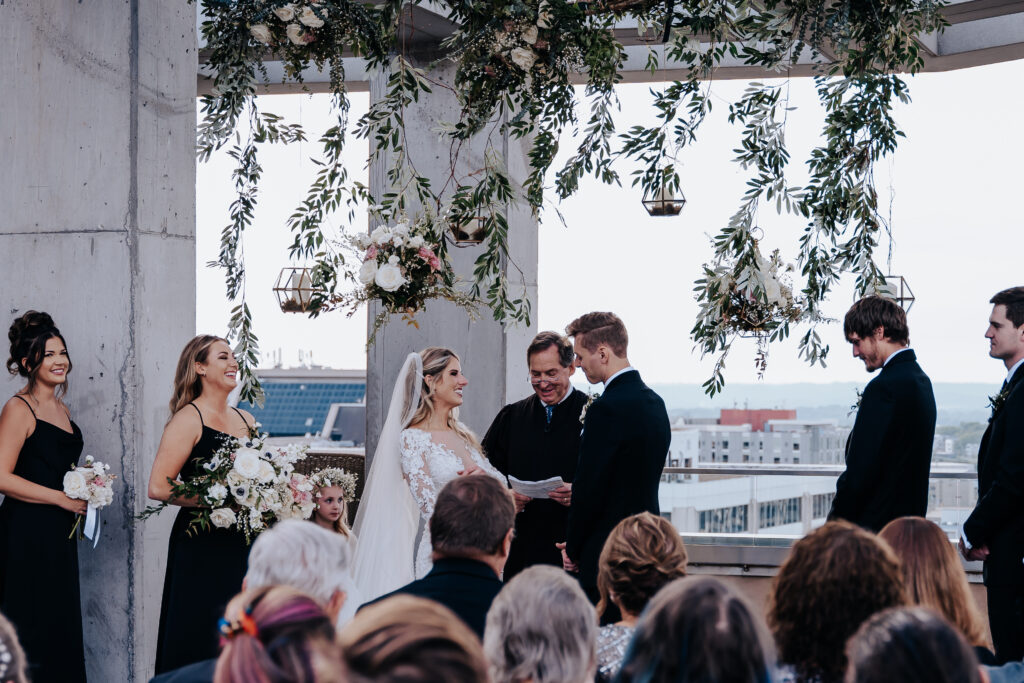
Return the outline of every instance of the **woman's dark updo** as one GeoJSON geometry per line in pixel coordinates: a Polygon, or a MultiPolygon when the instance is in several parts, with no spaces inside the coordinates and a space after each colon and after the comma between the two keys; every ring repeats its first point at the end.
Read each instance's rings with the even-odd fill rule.
{"type": "MultiPolygon", "coordinates": [[[[58,338],[66,346],[66,342],[49,314],[33,310],[29,310],[13,322],[9,330],[10,356],[7,362],[7,369],[11,375],[20,375],[28,380],[30,389],[34,384],[36,374],[44,358],[46,343],[49,339],[58,338]]],[[[72,369],[70,358],[68,358],[67,373],[72,369]]]]}

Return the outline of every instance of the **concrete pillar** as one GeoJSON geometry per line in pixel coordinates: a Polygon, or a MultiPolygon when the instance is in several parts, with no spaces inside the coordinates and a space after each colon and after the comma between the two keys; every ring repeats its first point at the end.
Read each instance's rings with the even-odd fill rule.
{"type": "MultiPolygon", "coordinates": [[[[505,264],[513,288],[521,288],[524,278],[533,307],[532,326],[495,323],[488,308],[481,307],[479,320],[472,321],[466,312],[447,301],[432,301],[416,316],[417,328],[395,318],[378,331],[375,344],[367,352],[367,455],[372,458],[386,416],[396,377],[407,354],[429,346],[447,346],[461,356],[463,371],[469,381],[459,418],[481,437],[503,404],[526,397],[531,390],[527,381],[526,349],[536,330],[537,223],[526,205],[509,208],[509,253],[516,266],[505,264]]],[[[449,175],[452,145],[437,133],[438,121],[454,121],[460,109],[452,92],[436,84],[431,95],[423,98],[405,112],[406,150],[418,173],[431,179],[438,190],[449,175]]],[[[527,176],[529,143],[493,134],[492,139],[504,149],[511,180],[516,184],[527,176]]],[[[469,282],[472,278],[473,262],[483,249],[482,245],[465,248],[449,248],[456,272],[469,282]]],[[[483,167],[483,144],[479,139],[463,146],[458,168],[464,175],[483,167]]],[[[386,175],[390,160],[385,158],[371,163],[369,174],[371,191],[378,197],[390,189],[386,175]]],[[[387,73],[370,78],[371,103],[386,93],[387,73]]],[[[452,83],[455,69],[450,63],[430,71],[431,80],[452,83]]],[[[381,308],[375,303],[369,306],[368,321],[370,325],[381,308]]]]}
{"type": "MultiPolygon", "coordinates": [[[[67,401],[84,434],[85,452],[109,463],[119,477],[114,504],[103,512],[102,540],[96,550],[82,543],[79,548],[87,667],[90,681],[145,681],[152,673],[170,514],[142,525],[132,518],[146,505],[146,481],[165,421],[177,355],[195,330],[195,184],[196,64],[195,5],[184,2],[85,3],[8,1],[0,4],[0,150],[0,289],[3,293],[3,326],[29,308],[49,311],[66,337],[74,365],[67,401]]],[[[21,385],[9,380],[1,387],[6,398],[21,385]]],[[[40,614],[41,619],[60,619],[60,615],[40,614]]]]}

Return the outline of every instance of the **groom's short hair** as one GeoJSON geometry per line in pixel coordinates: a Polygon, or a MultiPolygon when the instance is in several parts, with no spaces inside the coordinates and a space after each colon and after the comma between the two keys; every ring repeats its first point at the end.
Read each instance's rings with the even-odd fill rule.
{"type": "Polygon", "coordinates": [[[990,299],[990,303],[997,305],[1004,305],[1006,308],[1006,316],[1015,327],[1021,327],[1024,323],[1024,287],[1013,287],[999,292],[990,299]]]}
{"type": "Polygon", "coordinates": [[[580,345],[592,352],[597,349],[599,345],[604,344],[611,348],[612,352],[620,358],[625,358],[627,354],[628,336],[624,323],[618,316],[610,312],[591,312],[572,321],[566,328],[566,334],[574,338],[575,344],[580,345]]]}
{"type": "Polygon", "coordinates": [[[854,303],[847,313],[844,320],[844,334],[848,341],[853,333],[862,339],[872,337],[876,328],[883,327],[883,337],[894,343],[901,344],[909,344],[909,331],[905,312],[896,302],[889,299],[877,296],[867,296],[854,303]]]}
{"type": "Polygon", "coordinates": [[[515,507],[507,488],[495,478],[482,474],[458,477],[446,484],[439,493],[429,523],[433,552],[446,557],[473,557],[481,555],[497,555],[501,550],[505,537],[514,525],[515,507]]]}

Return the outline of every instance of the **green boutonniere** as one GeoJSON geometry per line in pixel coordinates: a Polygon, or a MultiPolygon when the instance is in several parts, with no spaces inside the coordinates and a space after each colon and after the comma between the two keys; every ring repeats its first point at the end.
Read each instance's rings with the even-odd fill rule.
{"type": "Polygon", "coordinates": [[[996,395],[989,397],[990,399],[989,407],[991,408],[991,417],[994,418],[997,413],[1003,408],[1009,393],[1009,387],[1008,385],[1003,388],[996,395]]]}
{"type": "Polygon", "coordinates": [[[588,410],[592,403],[600,397],[600,393],[594,394],[588,393],[588,397],[586,402],[582,409],[579,420],[581,424],[584,424],[586,415],[588,410]]]}

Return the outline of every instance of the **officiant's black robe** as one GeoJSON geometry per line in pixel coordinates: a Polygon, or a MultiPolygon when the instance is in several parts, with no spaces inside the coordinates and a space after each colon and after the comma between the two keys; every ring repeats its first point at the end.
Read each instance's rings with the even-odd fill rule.
{"type": "MultiPolygon", "coordinates": [[[[538,481],[559,475],[566,483],[574,480],[579,454],[581,425],[579,418],[588,396],[584,393],[571,387],[569,396],[555,407],[551,422],[547,423],[544,405],[536,395],[506,406],[498,414],[484,437],[483,444],[486,456],[499,471],[525,481],[538,481]]],[[[506,582],[524,568],[537,564],[562,565],[560,553],[554,544],[565,540],[569,508],[550,500],[534,499],[516,517],[516,534],[504,572],[506,582]]]]}

